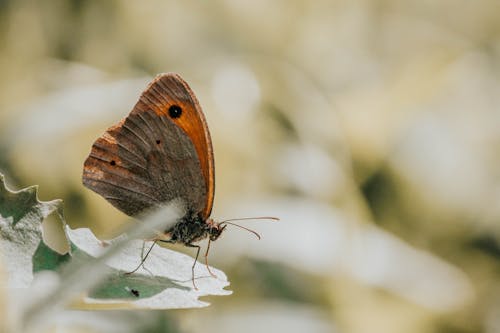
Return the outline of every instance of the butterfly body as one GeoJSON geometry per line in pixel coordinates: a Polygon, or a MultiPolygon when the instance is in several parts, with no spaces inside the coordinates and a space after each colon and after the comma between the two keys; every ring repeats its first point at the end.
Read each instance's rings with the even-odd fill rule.
{"type": "Polygon", "coordinates": [[[189,246],[194,243],[207,237],[213,241],[217,239],[225,228],[225,226],[219,226],[213,219],[203,220],[200,216],[192,215],[188,213],[177,223],[171,228],[165,231],[166,235],[170,236],[170,239],[166,242],[177,243],[182,243],[189,246]]]}

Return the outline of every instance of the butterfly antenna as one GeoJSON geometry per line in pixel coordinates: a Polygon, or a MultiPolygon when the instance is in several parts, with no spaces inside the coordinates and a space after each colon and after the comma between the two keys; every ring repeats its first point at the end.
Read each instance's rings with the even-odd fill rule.
{"type": "Polygon", "coordinates": [[[243,218],[229,219],[219,222],[218,225],[222,225],[226,224],[235,226],[243,229],[248,231],[252,233],[260,240],[261,238],[259,234],[255,231],[251,229],[242,226],[238,224],[232,223],[231,224],[232,221],[251,220],[273,220],[277,221],[280,219],[276,217],[263,216],[265,217],[253,217],[243,218]]]}
{"type": "Polygon", "coordinates": [[[256,231],[250,229],[237,224],[226,221],[219,223],[219,225],[226,224],[235,226],[250,232],[254,234],[260,241],[261,237],[256,231]]]}
{"type": "Polygon", "coordinates": [[[280,219],[276,217],[270,217],[266,216],[264,217],[253,217],[243,218],[229,219],[219,222],[221,223],[225,223],[229,221],[233,221],[250,220],[270,220],[279,221],[280,219]]]}

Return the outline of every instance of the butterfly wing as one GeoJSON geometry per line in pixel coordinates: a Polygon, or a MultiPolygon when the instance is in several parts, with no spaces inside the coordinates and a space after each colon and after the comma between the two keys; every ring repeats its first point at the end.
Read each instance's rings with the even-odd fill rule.
{"type": "Polygon", "coordinates": [[[211,141],[207,125],[200,106],[194,94],[185,81],[177,75],[168,73],[159,75],[150,83],[129,115],[119,123],[109,128],[93,145],[90,154],[84,164],[83,181],[84,185],[101,195],[118,209],[130,216],[136,215],[147,209],[156,207],[175,198],[180,198],[185,201],[188,211],[199,213],[204,220],[209,216],[212,208],[214,195],[214,165],[211,141]],[[173,105],[183,110],[180,116],[173,116],[168,112],[173,105]]]}

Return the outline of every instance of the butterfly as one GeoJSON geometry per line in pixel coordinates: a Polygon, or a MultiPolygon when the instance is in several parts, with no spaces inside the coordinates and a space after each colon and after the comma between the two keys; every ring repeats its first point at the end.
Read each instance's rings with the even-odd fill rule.
{"type": "MultiPolygon", "coordinates": [[[[84,163],[82,180],[84,185],[102,196],[115,207],[126,214],[135,217],[147,211],[157,208],[175,199],[181,199],[186,207],[186,214],[173,226],[165,230],[163,237],[159,241],[170,243],[181,243],[189,247],[198,248],[192,270],[194,288],[194,269],[201,247],[195,243],[205,238],[209,239],[205,259],[208,268],[207,256],[211,241],[216,241],[229,223],[253,232],[260,240],[259,235],[254,231],[232,223],[228,220],[217,222],[210,217],[214,200],[215,182],[214,157],[211,139],[207,123],[198,100],[189,86],[178,74],[164,73],[156,76],[143,92],[138,101],[128,116],[115,125],[110,127],[93,144],[89,155],[84,163]]],[[[258,219],[268,219],[268,217],[259,217],[258,219]]]]}

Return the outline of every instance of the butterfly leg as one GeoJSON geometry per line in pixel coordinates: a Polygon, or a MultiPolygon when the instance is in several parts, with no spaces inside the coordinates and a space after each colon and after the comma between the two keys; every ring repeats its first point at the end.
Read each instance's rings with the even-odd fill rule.
{"type": "Polygon", "coordinates": [[[194,270],[198,259],[201,247],[199,245],[189,244],[184,244],[188,247],[192,247],[197,248],[197,251],[196,256],[194,262],[192,266],[192,280],[193,286],[195,290],[198,290],[197,286],[196,286],[194,278],[195,274],[194,270]]]}
{"type": "MultiPolygon", "coordinates": [[[[152,250],[155,245],[157,241],[158,240],[154,240],[152,245],[151,246],[148,251],[147,251],[145,256],[142,255],[144,253],[141,253],[141,260],[140,264],[133,270],[124,274],[129,275],[135,273],[144,263],[146,259],[152,250]]],[[[143,244],[143,248],[141,252],[143,252],[144,248],[145,242],[143,244]]]]}
{"type": "Polygon", "coordinates": [[[208,272],[209,272],[212,277],[217,278],[217,275],[216,275],[211,271],[209,266],[208,263],[208,255],[210,247],[211,241],[209,238],[206,251],[204,256],[205,260],[205,264],[208,272]]]}

